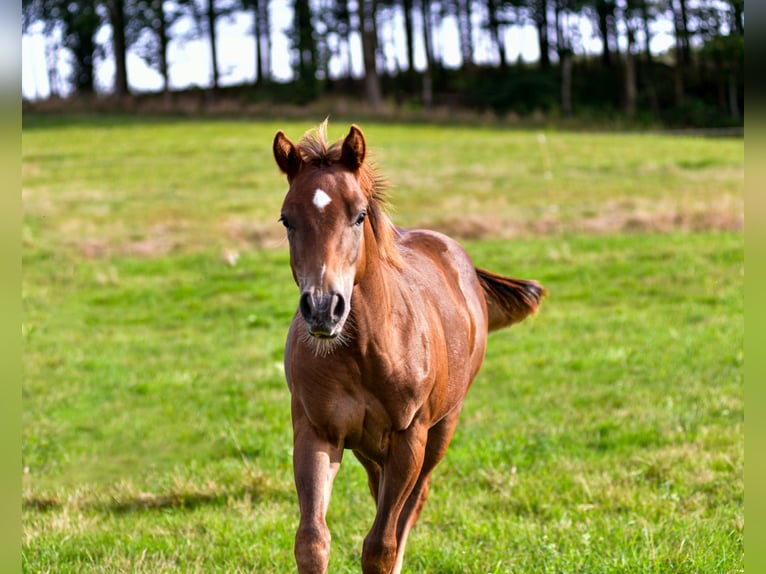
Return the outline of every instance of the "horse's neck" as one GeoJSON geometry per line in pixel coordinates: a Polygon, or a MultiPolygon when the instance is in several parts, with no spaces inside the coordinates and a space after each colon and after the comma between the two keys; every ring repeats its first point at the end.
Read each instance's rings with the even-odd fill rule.
{"type": "Polygon", "coordinates": [[[397,304],[398,299],[402,297],[401,288],[395,274],[396,270],[389,267],[386,263],[379,259],[374,259],[367,267],[367,271],[357,287],[363,304],[375,310],[375,315],[379,316],[382,321],[390,317],[390,312],[393,306],[397,304]]]}
{"type": "Polygon", "coordinates": [[[392,343],[398,337],[392,337],[390,333],[417,330],[422,322],[417,319],[421,305],[419,305],[412,285],[408,283],[406,269],[407,263],[403,263],[404,268],[398,268],[380,259],[376,259],[367,267],[367,271],[358,285],[358,289],[352,300],[352,311],[356,307],[358,312],[354,314],[358,328],[364,328],[370,338],[383,337],[392,343]],[[404,313],[411,319],[406,328],[399,324],[404,313]]]}

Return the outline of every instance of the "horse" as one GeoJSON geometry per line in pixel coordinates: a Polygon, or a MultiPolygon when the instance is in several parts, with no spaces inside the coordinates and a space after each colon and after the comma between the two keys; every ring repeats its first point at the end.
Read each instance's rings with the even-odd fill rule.
{"type": "Polygon", "coordinates": [[[537,312],[546,290],[537,281],[512,279],[476,267],[458,242],[436,231],[395,227],[387,213],[386,182],[368,157],[366,139],[358,126],[352,124],[346,138],[329,145],[326,139],[327,121],[307,132],[296,145],[280,129],[273,139],[273,155],[289,186],[279,217],[286,230],[292,275],[299,289],[298,305],[287,334],[284,358],[285,374],[291,397],[294,481],[301,513],[293,550],[299,573],[325,573],[329,563],[331,535],[325,520],[333,484],[345,450],[351,450],[367,472],[369,489],[376,505],[376,516],[362,546],[363,573],[400,573],[407,539],[427,500],[431,473],[444,456],[453,435],[465,396],[483,361],[489,332],[514,324],[537,312]]]}

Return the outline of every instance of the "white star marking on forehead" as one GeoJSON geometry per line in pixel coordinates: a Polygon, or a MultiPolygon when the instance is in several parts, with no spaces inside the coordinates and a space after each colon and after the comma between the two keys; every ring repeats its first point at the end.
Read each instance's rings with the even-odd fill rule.
{"type": "Polygon", "coordinates": [[[319,188],[317,188],[314,195],[313,202],[316,207],[321,211],[332,201],[330,197],[326,192],[319,188]]]}

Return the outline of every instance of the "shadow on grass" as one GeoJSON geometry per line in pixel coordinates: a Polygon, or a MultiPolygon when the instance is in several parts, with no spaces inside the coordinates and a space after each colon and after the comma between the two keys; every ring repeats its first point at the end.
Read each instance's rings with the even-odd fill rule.
{"type": "Polygon", "coordinates": [[[23,510],[42,512],[51,512],[74,506],[82,509],[105,513],[124,514],[173,509],[190,510],[207,506],[226,506],[237,500],[247,500],[252,506],[264,501],[293,501],[293,492],[288,488],[281,488],[259,481],[247,486],[216,491],[198,491],[159,493],[159,494],[143,492],[129,495],[102,494],[64,499],[56,497],[25,497],[22,501],[23,510]]]}

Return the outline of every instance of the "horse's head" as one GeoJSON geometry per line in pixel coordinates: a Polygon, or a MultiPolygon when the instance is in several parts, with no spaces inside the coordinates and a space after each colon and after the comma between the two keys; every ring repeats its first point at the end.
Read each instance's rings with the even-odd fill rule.
{"type": "Polygon", "coordinates": [[[315,339],[336,340],[341,334],[349,315],[354,285],[359,282],[365,270],[365,237],[370,234],[370,224],[367,218],[372,198],[368,190],[364,189],[363,167],[366,154],[365,138],[358,127],[352,125],[346,138],[340,143],[326,148],[323,123],[317,138],[305,138],[295,146],[281,130],[274,136],[273,149],[276,162],[287,177],[289,189],[283,203],[280,220],[287,230],[293,276],[300,290],[299,309],[309,332],[315,339]]]}

